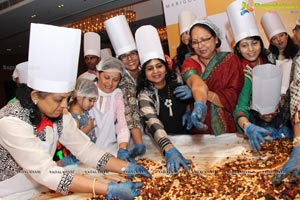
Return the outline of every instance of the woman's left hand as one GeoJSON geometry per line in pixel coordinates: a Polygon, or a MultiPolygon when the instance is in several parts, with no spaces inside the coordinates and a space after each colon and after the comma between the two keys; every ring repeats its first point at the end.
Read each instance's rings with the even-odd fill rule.
{"type": "Polygon", "coordinates": [[[132,178],[138,175],[140,175],[147,178],[151,178],[152,177],[150,173],[149,173],[147,169],[139,165],[133,163],[129,163],[128,167],[125,171],[124,173],[128,176],[127,177],[131,179],[132,178]]]}
{"type": "Polygon", "coordinates": [[[173,92],[174,95],[181,100],[191,99],[193,97],[192,94],[191,89],[186,85],[182,85],[177,87],[176,87],[174,91],[173,92]]]}
{"type": "Polygon", "coordinates": [[[279,173],[272,178],[272,183],[276,184],[277,185],[281,183],[283,179],[287,177],[290,173],[291,175],[290,182],[294,182],[297,181],[297,177],[300,173],[300,146],[295,146],[293,149],[292,153],[289,160],[288,161],[279,172],[279,173]]]}
{"type": "Polygon", "coordinates": [[[181,165],[185,170],[189,170],[188,164],[192,163],[192,161],[188,159],[185,159],[181,153],[175,148],[172,148],[168,150],[165,152],[165,154],[167,165],[167,171],[171,173],[177,173],[181,165]]]}

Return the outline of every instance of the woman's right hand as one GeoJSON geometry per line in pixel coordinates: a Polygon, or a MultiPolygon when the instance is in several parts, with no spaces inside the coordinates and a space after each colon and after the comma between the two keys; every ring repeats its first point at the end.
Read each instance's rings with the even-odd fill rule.
{"type": "Polygon", "coordinates": [[[250,123],[245,129],[244,133],[248,136],[249,140],[252,150],[256,152],[256,151],[260,149],[260,143],[266,142],[265,141],[264,137],[272,134],[272,131],[261,127],[256,125],[252,123],[250,123]]]}
{"type": "Polygon", "coordinates": [[[200,130],[206,130],[208,126],[203,123],[206,117],[207,111],[207,107],[205,103],[200,100],[194,102],[194,107],[191,116],[191,120],[194,126],[200,130]]]}
{"type": "Polygon", "coordinates": [[[111,197],[114,197],[121,200],[133,199],[141,193],[141,189],[140,189],[143,185],[143,183],[141,182],[125,182],[119,183],[109,182],[108,185],[106,193],[106,198],[109,200],[113,198],[111,197]]]}

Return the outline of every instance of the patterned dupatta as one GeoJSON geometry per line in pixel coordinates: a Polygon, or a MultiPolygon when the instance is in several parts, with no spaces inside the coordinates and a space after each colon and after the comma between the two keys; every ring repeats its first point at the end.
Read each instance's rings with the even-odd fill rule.
{"type": "MultiPolygon", "coordinates": [[[[222,121],[223,121],[218,114],[219,107],[215,105],[212,103],[210,103],[211,127],[215,136],[225,133],[225,128],[223,125],[222,121]]],[[[220,65],[224,59],[229,53],[230,52],[218,52],[209,62],[206,67],[203,73],[198,75],[205,81],[209,78],[214,69],[220,65]]]]}

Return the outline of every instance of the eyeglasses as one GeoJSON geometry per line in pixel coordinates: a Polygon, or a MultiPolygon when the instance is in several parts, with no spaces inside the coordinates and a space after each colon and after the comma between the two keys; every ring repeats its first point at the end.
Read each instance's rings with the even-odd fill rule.
{"type": "Polygon", "coordinates": [[[128,60],[129,56],[131,58],[136,58],[138,55],[137,51],[132,51],[126,54],[122,54],[120,57],[120,60],[124,61],[128,60]]]}
{"type": "Polygon", "coordinates": [[[191,41],[191,45],[194,46],[201,44],[206,44],[211,40],[212,36],[211,36],[207,38],[202,38],[202,39],[198,41],[199,40],[193,40],[191,41]]]}

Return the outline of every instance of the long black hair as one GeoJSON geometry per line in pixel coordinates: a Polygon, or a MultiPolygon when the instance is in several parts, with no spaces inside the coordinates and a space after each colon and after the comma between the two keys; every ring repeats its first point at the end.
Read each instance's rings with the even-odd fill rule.
{"type": "Polygon", "coordinates": [[[190,43],[187,45],[182,42],[182,40],[181,40],[179,45],[176,50],[176,64],[179,68],[181,72],[181,67],[185,59],[186,54],[194,50],[192,48],[190,45],[190,43]]]}
{"type": "MultiPolygon", "coordinates": [[[[154,84],[147,80],[145,70],[146,66],[152,59],[150,59],[142,65],[142,68],[138,77],[137,81],[136,96],[143,90],[146,89],[152,90],[154,89],[153,85],[154,84]]],[[[179,85],[177,82],[177,74],[172,70],[168,67],[168,63],[165,61],[161,59],[157,58],[163,65],[164,63],[167,72],[165,77],[166,81],[168,84],[172,89],[179,85]]]]}
{"type": "MultiPolygon", "coordinates": [[[[283,52],[283,54],[285,57],[285,58],[289,59],[293,59],[297,53],[299,49],[299,47],[295,44],[294,43],[292,39],[289,34],[285,33],[286,34],[288,38],[287,43],[287,45],[283,52]]],[[[269,49],[276,57],[277,59],[279,55],[279,50],[276,46],[271,43],[270,42],[269,49]]]]}
{"type": "MultiPolygon", "coordinates": [[[[264,44],[260,36],[252,36],[250,37],[246,37],[249,39],[256,40],[254,41],[259,41],[261,46],[261,51],[259,55],[262,59],[264,63],[270,63],[274,64],[275,62],[276,61],[272,59],[274,58],[269,58],[273,56],[272,55],[270,51],[264,47],[264,44]]],[[[244,58],[240,52],[238,47],[239,47],[240,40],[239,43],[238,41],[234,47],[234,53],[241,59],[243,59],[244,58]]]]}
{"type": "MultiPolygon", "coordinates": [[[[42,113],[41,112],[37,106],[32,100],[31,97],[31,93],[33,90],[33,89],[22,83],[17,89],[16,92],[16,98],[19,100],[22,107],[30,110],[30,120],[33,125],[38,125],[40,122],[42,117],[42,113]]],[[[38,92],[38,95],[42,98],[46,97],[49,93],[45,92],[38,92]]],[[[49,119],[52,121],[56,120],[58,119],[49,119]]]]}

